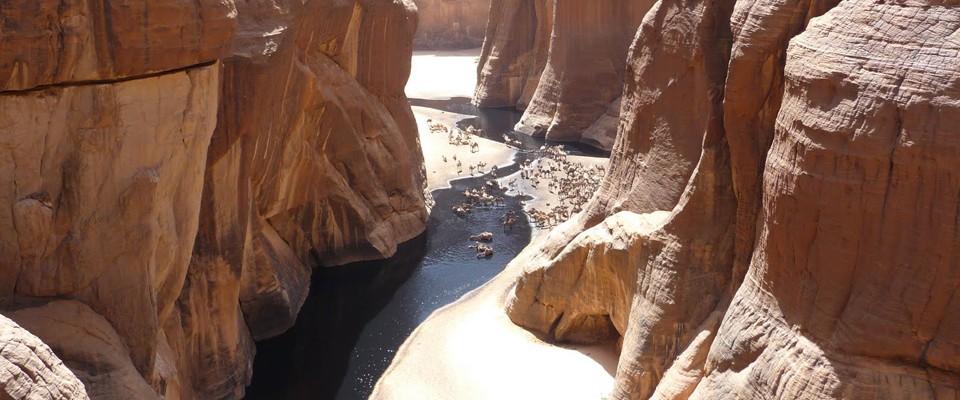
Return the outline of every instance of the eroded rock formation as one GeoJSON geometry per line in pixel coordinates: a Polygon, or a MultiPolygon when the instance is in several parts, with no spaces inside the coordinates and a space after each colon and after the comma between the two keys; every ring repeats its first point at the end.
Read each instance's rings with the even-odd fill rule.
{"type": "Polygon", "coordinates": [[[478,84],[474,102],[478,107],[515,107],[526,110],[516,130],[558,141],[578,141],[608,150],[612,147],[616,131],[625,70],[627,49],[643,17],[653,4],[653,0],[631,1],[609,0],[596,1],[586,0],[563,1],[545,0],[530,1],[514,0],[493,0],[491,7],[487,36],[478,71],[478,84]]]}
{"type": "Polygon", "coordinates": [[[960,26],[960,12],[954,5],[935,1],[851,1],[707,0],[699,1],[661,0],[647,14],[630,51],[617,140],[605,183],[585,211],[515,259],[526,271],[509,296],[507,311],[513,321],[562,341],[589,342],[618,338],[621,352],[612,398],[955,398],[960,392],[960,299],[960,218],[959,119],[960,115],[960,44],[954,37],[960,26]]]}
{"type": "Polygon", "coordinates": [[[413,0],[418,9],[419,23],[415,37],[414,44],[417,49],[432,50],[471,49],[480,47],[484,41],[490,7],[490,0],[413,0]]]}
{"type": "MultiPolygon", "coordinates": [[[[0,300],[4,313],[49,344],[86,386],[89,395],[100,398],[239,398],[250,377],[255,340],[278,334],[291,326],[307,293],[311,268],[392,255],[398,243],[418,235],[426,227],[422,164],[415,123],[404,94],[417,15],[413,4],[404,0],[310,1],[179,1],[157,4],[141,0],[94,2],[76,0],[51,4],[18,1],[1,9],[4,33],[0,64],[4,84],[0,102],[0,196],[0,234],[0,300]]],[[[10,396],[21,399],[24,389],[15,389],[10,396]]]]}
{"type": "Polygon", "coordinates": [[[60,398],[83,399],[88,398],[83,385],[46,344],[32,334],[4,316],[0,316],[0,398],[9,399],[32,398],[60,398]]]}

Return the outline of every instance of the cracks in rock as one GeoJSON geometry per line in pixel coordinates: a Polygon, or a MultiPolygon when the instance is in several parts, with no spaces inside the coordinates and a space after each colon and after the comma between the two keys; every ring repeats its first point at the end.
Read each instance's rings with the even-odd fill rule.
{"type": "MultiPolygon", "coordinates": [[[[929,364],[927,357],[928,350],[937,337],[943,325],[944,319],[946,319],[946,314],[939,319],[936,329],[935,328],[932,332],[931,338],[921,342],[925,342],[919,355],[919,361],[928,369],[931,367],[938,368],[929,364]]],[[[954,289],[954,290],[946,304],[952,303],[960,294],[960,286],[954,289]]],[[[927,310],[925,306],[923,310],[927,310]]]]}
{"type": "MultiPolygon", "coordinates": [[[[65,47],[64,26],[58,26],[57,33],[57,47],[62,57],[60,61],[56,63],[56,67],[53,76],[60,76],[61,70],[64,64],[64,60],[70,56],[64,51],[65,47]]],[[[66,0],[60,0],[57,9],[56,16],[62,20],[67,7],[66,0]]]]}
{"type": "MultiPolygon", "coordinates": [[[[555,340],[560,340],[557,336],[557,329],[566,312],[561,310],[550,325],[546,333],[549,336],[555,340]]],[[[543,304],[546,308],[552,308],[554,307],[543,304]]],[[[536,301],[539,303],[539,300],[536,301]]]]}
{"type": "MultiPolygon", "coordinates": [[[[181,121],[179,128],[180,138],[184,148],[187,149],[188,145],[184,130],[191,109],[194,104],[194,96],[198,86],[193,74],[187,73],[187,77],[190,81],[190,87],[187,93],[187,98],[181,113],[181,121]]],[[[209,147],[208,143],[207,147],[209,147]]]]}
{"type": "Polygon", "coordinates": [[[121,77],[113,79],[106,79],[84,80],[62,82],[39,85],[25,89],[0,91],[0,96],[5,95],[24,95],[51,89],[75,87],[91,85],[107,85],[157,77],[184,72],[211,66],[215,64],[220,60],[217,59],[178,68],[139,75],[121,77]]]}

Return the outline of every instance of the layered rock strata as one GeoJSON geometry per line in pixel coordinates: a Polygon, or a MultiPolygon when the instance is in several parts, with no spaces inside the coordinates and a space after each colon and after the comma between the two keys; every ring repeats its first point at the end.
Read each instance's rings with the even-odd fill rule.
{"type": "Polygon", "coordinates": [[[479,48],[483,44],[487,25],[490,6],[490,0],[414,0],[418,10],[419,23],[414,40],[415,47],[419,50],[447,50],[479,48]]]}
{"type": "Polygon", "coordinates": [[[653,4],[653,0],[635,1],[606,0],[600,1],[543,1],[495,0],[491,6],[487,37],[478,69],[478,84],[473,103],[480,107],[515,107],[526,110],[516,130],[558,141],[578,141],[608,150],[612,147],[623,86],[627,49],[643,17],[653,4]]]}
{"type": "Polygon", "coordinates": [[[254,340],[274,336],[291,326],[309,288],[310,268],[392,255],[398,243],[422,233],[426,221],[421,154],[412,115],[403,93],[417,18],[412,3],[398,0],[310,1],[178,1],[159,5],[143,1],[67,2],[59,6],[20,2],[1,9],[6,53],[0,51],[0,73],[5,83],[0,98],[0,206],[0,280],[0,302],[7,315],[44,340],[97,398],[239,398],[250,378],[254,340]]]}
{"type": "Polygon", "coordinates": [[[526,270],[510,294],[506,310],[513,321],[560,341],[593,342],[618,337],[621,350],[612,398],[953,398],[960,392],[960,323],[959,316],[960,263],[958,131],[960,72],[956,60],[960,45],[952,36],[960,27],[960,11],[937,1],[870,2],[688,1],[661,0],[650,10],[640,27],[629,56],[618,135],[606,181],[585,211],[514,260],[526,270]]]}

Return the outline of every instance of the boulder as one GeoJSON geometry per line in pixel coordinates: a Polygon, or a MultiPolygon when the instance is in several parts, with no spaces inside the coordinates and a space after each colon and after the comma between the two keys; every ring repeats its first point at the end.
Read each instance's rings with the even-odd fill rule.
{"type": "Polygon", "coordinates": [[[0,315],[0,399],[46,399],[55,398],[88,399],[83,383],[68,369],[47,344],[5,316],[0,315]]]}

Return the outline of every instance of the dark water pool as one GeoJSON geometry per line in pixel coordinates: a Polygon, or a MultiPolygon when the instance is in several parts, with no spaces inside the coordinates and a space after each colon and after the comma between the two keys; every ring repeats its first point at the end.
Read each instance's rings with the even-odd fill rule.
{"type": "MultiPolygon", "coordinates": [[[[397,255],[387,260],[357,263],[337,268],[317,269],[313,272],[311,290],[294,327],[279,337],[257,343],[253,382],[247,391],[249,399],[366,399],[376,382],[391,362],[398,348],[414,329],[434,311],[490,280],[529,243],[531,232],[518,197],[507,197],[504,206],[492,208],[476,208],[465,217],[457,217],[450,208],[463,201],[463,191],[483,184],[489,177],[479,176],[451,181],[452,188],[433,191],[436,203],[424,235],[400,246],[397,255]],[[468,248],[470,234],[493,231],[495,254],[489,259],[476,259],[474,250],[468,248]],[[521,219],[513,230],[504,230],[498,220],[507,210],[515,210],[521,219]]],[[[479,110],[469,105],[469,99],[457,98],[445,101],[411,100],[411,104],[476,116],[462,122],[485,130],[491,139],[501,141],[504,133],[520,140],[527,149],[538,149],[545,141],[511,131],[521,115],[513,110],[479,110]]],[[[519,152],[511,166],[498,170],[501,176],[515,172],[524,159],[537,157],[536,152],[519,152]]]]}

